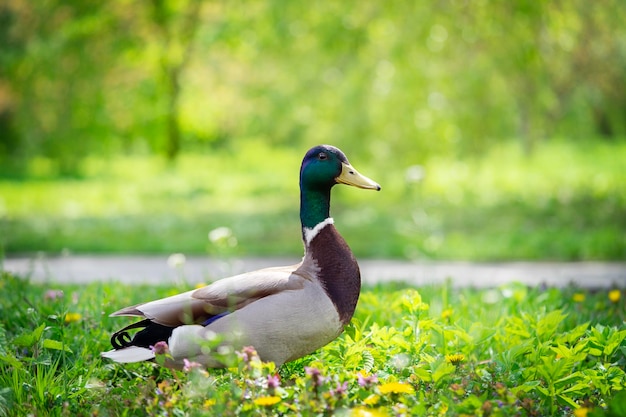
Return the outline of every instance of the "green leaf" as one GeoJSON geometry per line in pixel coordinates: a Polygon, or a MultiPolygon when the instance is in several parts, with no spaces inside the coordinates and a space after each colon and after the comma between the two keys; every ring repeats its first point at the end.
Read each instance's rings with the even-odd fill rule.
{"type": "Polygon", "coordinates": [[[533,388],[543,395],[547,397],[549,396],[549,392],[546,388],[539,385],[538,385],[533,388]]]}
{"type": "Polygon", "coordinates": [[[595,356],[600,356],[602,355],[602,351],[600,349],[596,348],[590,348],[588,352],[590,355],[595,356]]]}
{"type": "Polygon", "coordinates": [[[567,315],[563,314],[561,310],[556,310],[549,313],[538,321],[536,328],[537,337],[541,339],[545,336],[549,337],[553,335],[556,331],[558,327],[562,322],[567,315]]]}
{"type": "Polygon", "coordinates": [[[6,332],[5,328],[1,325],[0,326],[0,355],[4,355],[7,353],[5,349],[8,345],[7,339],[6,332]]]}
{"type": "Polygon", "coordinates": [[[570,358],[572,355],[571,349],[566,346],[560,345],[556,345],[558,346],[550,346],[550,349],[554,351],[556,354],[562,358],[570,358]]]}
{"type": "Polygon", "coordinates": [[[72,353],[71,349],[66,345],[59,341],[50,339],[45,339],[43,342],[43,347],[49,349],[64,351],[71,353],[72,353]]]}
{"type": "Polygon", "coordinates": [[[584,335],[589,327],[590,322],[586,322],[576,327],[563,335],[559,339],[566,343],[573,344],[577,343],[580,338],[584,335]]]}
{"type": "Polygon", "coordinates": [[[616,328],[611,328],[604,352],[605,355],[609,356],[613,354],[615,350],[619,347],[626,337],[626,330],[616,331],[616,328]]]}
{"type": "Polygon", "coordinates": [[[432,381],[432,377],[430,371],[424,368],[418,367],[417,367],[413,369],[413,373],[421,380],[425,382],[429,382],[432,381]]]}
{"type": "Polygon", "coordinates": [[[482,400],[475,395],[471,395],[461,402],[461,405],[466,408],[471,412],[474,412],[475,410],[479,410],[483,404],[483,400],[482,400]]]}
{"type": "Polygon", "coordinates": [[[565,402],[566,404],[575,409],[580,406],[576,403],[576,402],[567,396],[563,395],[558,395],[557,397],[561,402],[565,402]]]}
{"type": "Polygon", "coordinates": [[[23,334],[16,337],[13,341],[13,342],[16,346],[29,348],[33,346],[36,342],[31,332],[26,334],[23,334]]]}
{"type": "Polygon", "coordinates": [[[21,369],[23,365],[22,364],[16,357],[10,354],[3,354],[5,355],[0,355],[0,361],[4,362],[17,369],[21,369]]]}
{"type": "Polygon", "coordinates": [[[610,343],[604,348],[603,353],[605,355],[608,357],[610,357],[614,352],[620,344],[620,342],[614,342],[610,343]]]}
{"type": "Polygon", "coordinates": [[[590,385],[587,383],[578,383],[562,391],[562,393],[576,393],[578,394],[583,393],[590,390],[590,385]]]}
{"type": "Polygon", "coordinates": [[[555,381],[554,384],[566,385],[570,383],[574,383],[579,381],[583,376],[581,372],[575,372],[573,373],[568,375],[555,381]]]}
{"type": "Polygon", "coordinates": [[[511,388],[511,393],[516,394],[520,392],[529,392],[531,391],[540,385],[540,381],[527,381],[521,385],[511,388]]]}
{"type": "Polygon", "coordinates": [[[422,352],[420,355],[420,360],[430,364],[436,361],[435,357],[428,354],[429,353],[422,352]]]}
{"type": "Polygon", "coordinates": [[[30,333],[23,334],[17,337],[12,342],[18,346],[29,348],[33,346],[40,340],[42,335],[45,328],[45,324],[42,324],[30,333]]]}
{"type": "Polygon", "coordinates": [[[42,324],[33,330],[32,334],[36,341],[38,341],[41,339],[43,332],[45,328],[45,324],[42,324]]]}
{"type": "Polygon", "coordinates": [[[363,369],[367,372],[370,372],[374,366],[375,360],[374,362],[374,358],[372,354],[369,350],[365,349],[362,353],[362,359],[363,357],[362,365],[363,369]]]}
{"type": "Polygon", "coordinates": [[[447,362],[442,362],[433,370],[432,375],[433,382],[437,383],[440,380],[444,377],[455,372],[456,368],[455,366],[447,362]]]}

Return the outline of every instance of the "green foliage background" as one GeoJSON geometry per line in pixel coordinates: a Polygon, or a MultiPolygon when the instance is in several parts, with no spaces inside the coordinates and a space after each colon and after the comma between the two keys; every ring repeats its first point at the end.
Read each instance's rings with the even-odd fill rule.
{"type": "Polygon", "coordinates": [[[623,259],[626,255],[626,190],[623,166],[626,120],[626,7],[621,0],[582,1],[391,1],[387,2],[217,1],[19,1],[13,0],[0,4],[0,249],[6,252],[62,251],[117,252],[205,252],[207,231],[225,225],[233,228],[243,254],[299,254],[297,227],[288,230],[284,218],[297,226],[295,177],[303,152],[316,143],[330,143],[341,147],[359,169],[384,185],[384,197],[349,193],[334,200],[334,213],[345,214],[342,231],[360,256],[475,259],[623,259]]]}
{"type": "Polygon", "coordinates": [[[81,157],[89,153],[157,151],[174,158],[181,149],[209,150],[218,145],[238,149],[255,137],[275,145],[298,146],[329,142],[360,149],[361,157],[388,153],[409,162],[419,155],[480,153],[497,142],[515,138],[529,152],[537,141],[560,135],[570,140],[599,136],[618,137],[626,132],[626,27],[626,8],[620,0],[539,2],[530,0],[504,2],[402,1],[380,2],[189,1],[103,2],[94,1],[64,2],[51,0],[40,2],[8,1],[0,7],[0,117],[0,156],[9,161],[38,154],[54,158],[61,172],[74,172],[81,157]]]}

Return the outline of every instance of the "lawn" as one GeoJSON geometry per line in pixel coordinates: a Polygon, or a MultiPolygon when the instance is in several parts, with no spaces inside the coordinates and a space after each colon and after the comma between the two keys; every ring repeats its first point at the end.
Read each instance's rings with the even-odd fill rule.
{"type": "MultiPolygon", "coordinates": [[[[626,141],[583,143],[555,141],[540,144],[533,155],[525,157],[514,143],[504,143],[481,155],[460,160],[452,157],[422,159],[419,155],[381,155],[350,159],[354,166],[383,185],[381,194],[342,187],[334,189],[332,212],[339,229],[359,257],[382,258],[482,260],[623,260],[626,256],[626,141]]],[[[243,255],[301,255],[297,177],[303,149],[273,148],[254,142],[235,153],[220,149],[210,154],[184,154],[172,165],[154,156],[96,157],[85,159],[79,179],[58,177],[49,160],[31,160],[26,178],[0,177],[0,248],[7,254],[44,252],[107,253],[172,253],[226,255],[213,246],[207,236],[211,230],[227,225],[238,241],[228,254],[243,255]]]]}
{"type": "Polygon", "coordinates": [[[338,339],[313,354],[277,369],[271,364],[260,362],[249,349],[238,354],[219,351],[231,367],[224,370],[203,370],[191,364],[184,371],[171,371],[150,363],[118,365],[99,358],[99,352],[109,349],[109,333],[128,322],[121,318],[108,318],[108,314],[120,307],[183,290],[184,286],[142,287],[97,283],[86,286],[37,285],[0,271],[0,415],[102,416],[301,415],[389,416],[394,415],[459,416],[623,416],[626,411],[626,333],[623,289],[590,293],[577,289],[529,288],[513,283],[499,288],[454,290],[450,284],[417,288],[398,283],[364,288],[353,322],[338,339]]]}

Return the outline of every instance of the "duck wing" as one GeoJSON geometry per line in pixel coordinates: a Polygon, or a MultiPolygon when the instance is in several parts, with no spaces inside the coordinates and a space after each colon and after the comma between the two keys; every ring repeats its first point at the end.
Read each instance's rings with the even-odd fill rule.
{"type": "Polygon", "coordinates": [[[311,280],[298,263],[297,265],[267,268],[222,279],[204,287],[157,300],[124,308],[111,314],[111,316],[133,316],[142,317],[150,321],[164,326],[175,327],[186,324],[207,324],[214,318],[239,309],[262,298],[285,291],[290,291],[302,289],[306,280],[311,280]]]}

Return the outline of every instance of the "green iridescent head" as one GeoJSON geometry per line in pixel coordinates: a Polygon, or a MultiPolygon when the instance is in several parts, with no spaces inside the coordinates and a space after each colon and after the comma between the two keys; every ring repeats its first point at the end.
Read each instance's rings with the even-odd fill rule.
{"type": "Polygon", "coordinates": [[[350,164],[344,153],[337,148],[329,145],[320,145],[310,149],[306,154],[301,165],[300,176],[301,204],[300,215],[303,227],[311,228],[329,217],[330,197],[330,190],[336,184],[344,184],[366,189],[381,190],[380,185],[357,172],[350,164]]]}

